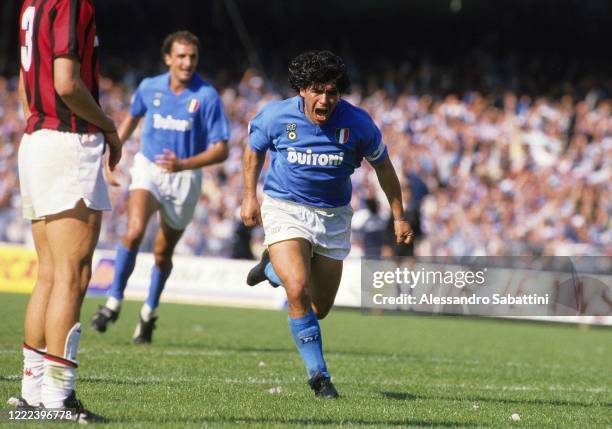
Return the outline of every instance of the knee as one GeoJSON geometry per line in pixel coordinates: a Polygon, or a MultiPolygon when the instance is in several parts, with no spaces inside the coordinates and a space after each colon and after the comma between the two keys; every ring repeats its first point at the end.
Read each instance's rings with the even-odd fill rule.
{"type": "Polygon", "coordinates": [[[79,261],[66,261],[62,263],[55,263],[54,273],[52,282],[53,284],[53,288],[64,288],[71,291],[82,293],[87,287],[91,278],[91,258],[86,258],[79,261]]]}
{"type": "Polygon", "coordinates": [[[308,291],[307,282],[302,279],[293,278],[285,280],[284,284],[287,296],[288,303],[293,306],[297,305],[305,307],[310,305],[310,296],[308,291]]]}
{"type": "Polygon", "coordinates": [[[54,282],[54,267],[41,264],[38,271],[37,278],[37,285],[44,288],[51,288],[54,282]]]}
{"type": "Polygon", "coordinates": [[[145,230],[145,226],[143,222],[139,221],[134,221],[129,223],[126,233],[124,237],[124,244],[127,249],[132,250],[140,246],[144,235],[145,230]]]}
{"type": "Polygon", "coordinates": [[[155,252],[154,255],[154,261],[156,266],[162,271],[167,271],[171,269],[173,265],[172,262],[172,257],[171,253],[170,255],[166,253],[159,253],[155,252]]]}
{"type": "Polygon", "coordinates": [[[154,257],[155,265],[159,267],[163,272],[172,268],[172,257],[174,249],[162,244],[155,244],[154,249],[154,257]]]}

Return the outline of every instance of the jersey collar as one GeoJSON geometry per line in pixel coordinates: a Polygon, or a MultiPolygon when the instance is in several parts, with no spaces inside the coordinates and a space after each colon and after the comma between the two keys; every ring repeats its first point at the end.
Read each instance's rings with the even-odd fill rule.
{"type": "Polygon", "coordinates": [[[197,72],[194,73],[191,80],[190,84],[178,94],[174,94],[170,87],[170,73],[169,71],[165,73],[165,75],[166,85],[169,92],[178,97],[182,96],[186,91],[194,91],[199,85],[200,78],[201,79],[197,72]]]}

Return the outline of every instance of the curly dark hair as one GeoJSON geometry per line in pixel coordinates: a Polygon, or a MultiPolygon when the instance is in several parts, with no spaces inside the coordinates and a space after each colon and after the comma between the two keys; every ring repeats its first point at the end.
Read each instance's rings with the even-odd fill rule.
{"type": "Polygon", "coordinates": [[[185,30],[181,30],[170,34],[166,37],[162,45],[161,52],[162,50],[162,56],[167,55],[171,53],[173,43],[176,42],[196,46],[199,51],[200,45],[199,38],[190,32],[185,30]]]}
{"type": "Polygon", "coordinates": [[[289,82],[292,88],[298,92],[302,88],[308,88],[314,84],[335,83],[340,93],[346,92],[350,85],[350,80],[347,73],[345,64],[339,56],[329,51],[323,50],[318,51],[310,51],[300,54],[290,62],[289,69],[289,82]]]}

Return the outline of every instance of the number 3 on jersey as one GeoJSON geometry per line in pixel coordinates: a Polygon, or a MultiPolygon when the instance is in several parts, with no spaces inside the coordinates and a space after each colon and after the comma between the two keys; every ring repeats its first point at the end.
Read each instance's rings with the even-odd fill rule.
{"type": "Polygon", "coordinates": [[[26,72],[30,69],[32,58],[32,49],[33,29],[33,25],[35,13],[35,9],[33,6],[29,6],[24,12],[22,16],[21,27],[22,30],[25,31],[25,36],[24,38],[25,46],[21,46],[21,62],[23,67],[26,72]]]}

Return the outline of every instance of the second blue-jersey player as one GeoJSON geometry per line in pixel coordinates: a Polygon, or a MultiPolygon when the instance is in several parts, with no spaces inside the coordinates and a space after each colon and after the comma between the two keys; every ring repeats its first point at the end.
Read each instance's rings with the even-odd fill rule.
{"type": "Polygon", "coordinates": [[[207,150],[210,145],[228,139],[228,127],[220,97],[215,89],[198,75],[194,74],[188,86],[177,95],[168,87],[172,76],[168,72],[155,77],[144,79],[133,96],[130,112],[131,117],[144,117],[143,131],[141,137],[143,143],[141,153],[152,162],[169,151],[175,154],[180,161],[195,156],[207,150]]]}
{"type": "Polygon", "coordinates": [[[134,268],[138,250],[150,218],[158,210],[160,214],[160,227],[155,238],[154,251],[155,264],[152,269],[149,293],[140,313],[140,319],[133,336],[134,343],[150,343],[157,318],[156,312],[163,289],[172,269],[172,257],[175,247],[192,218],[200,195],[202,178],[201,167],[225,161],[228,154],[227,141],[229,137],[228,124],[219,95],[214,88],[195,73],[199,52],[199,42],[196,36],[185,30],[170,35],[165,39],[162,50],[168,73],[143,80],[133,97],[130,113],[119,128],[119,137],[125,142],[132,134],[143,117],[144,123],[141,139],[141,150],[135,157],[131,173],[130,195],[128,201],[128,225],[122,244],[118,247],[113,281],[107,302],[96,311],[91,322],[91,327],[100,332],[105,332],[109,323],[117,320],[128,279],[134,268]]]}

